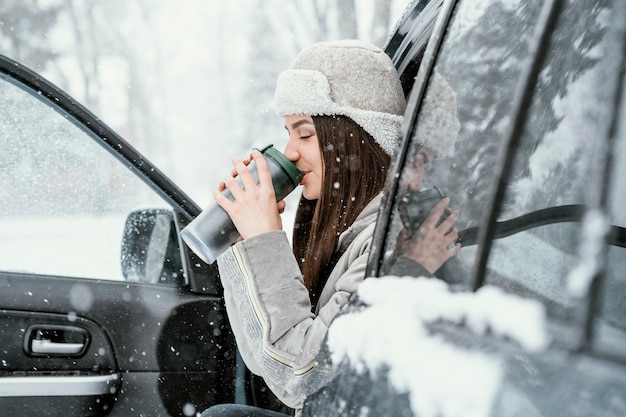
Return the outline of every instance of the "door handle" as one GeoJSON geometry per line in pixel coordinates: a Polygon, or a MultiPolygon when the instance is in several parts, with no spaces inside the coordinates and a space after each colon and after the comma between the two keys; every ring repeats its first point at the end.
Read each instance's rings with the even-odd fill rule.
{"type": "Polygon", "coordinates": [[[81,356],[86,350],[90,340],[89,334],[84,328],[73,326],[38,324],[29,326],[25,334],[24,345],[24,349],[27,354],[33,356],[81,356]]]}
{"type": "Polygon", "coordinates": [[[31,352],[35,354],[53,354],[74,355],[80,353],[85,347],[85,343],[79,343],[57,342],[47,339],[33,339],[31,345],[31,352]]]}

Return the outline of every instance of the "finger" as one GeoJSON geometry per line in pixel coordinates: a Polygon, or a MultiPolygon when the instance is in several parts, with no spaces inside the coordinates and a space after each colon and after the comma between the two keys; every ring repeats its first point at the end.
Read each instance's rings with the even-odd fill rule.
{"type": "Polygon", "coordinates": [[[456,243],[454,246],[449,249],[450,257],[456,256],[460,250],[462,246],[461,243],[456,243]]]}
{"type": "Polygon", "coordinates": [[[410,232],[405,228],[404,228],[399,232],[398,237],[399,239],[404,240],[408,240],[411,236],[410,237],[410,232]]]}
{"type": "Polygon", "coordinates": [[[257,167],[257,171],[259,180],[259,185],[264,188],[268,189],[268,191],[272,194],[274,194],[272,180],[270,170],[267,161],[261,152],[255,149],[252,154],[252,158],[253,158],[257,167]]]}
{"type": "Polygon", "coordinates": [[[218,205],[228,212],[228,209],[232,203],[219,189],[214,191],[213,195],[215,200],[218,205]]]}
{"type": "Polygon", "coordinates": [[[282,214],[285,210],[286,206],[286,202],[284,200],[280,200],[282,201],[277,202],[277,205],[279,213],[282,214]]]}
{"type": "Polygon", "coordinates": [[[437,222],[442,216],[445,209],[449,203],[449,198],[445,197],[440,200],[433,208],[429,214],[424,221],[423,224],[425,226],[435,227],[437,222]]]}
{"type": "Polygon", "coordinates": [[[455,228],[453,228],[449,233],[445,235],[446,239],[448,243],[456,243],[458,239],[458,230],[455,228]]]}
{"type": "Polygon", "coordinates": [[[223,182],[225,183],[225,187],[229,190],[235,200],[242,197],[243,189],[239,182],[233,177],[229,177],[223,182]]]}
{"type": "Polygon", "coordinates": [[[446,217],[444,221],[437,227],[445,231],[444,234],[447,234],[452,228],[454,223],[455,223],[459,216],[459,211],[453,211],[450,215],[446,217]]]}
{"type": "MultiPolygon", "coordinates": [[[[242,159],[243,164],[246,166],[248,166],[250,164],[250,160],[248,159],[242,159]]],[[[237,177],[238,174],[236,169],[233,169],[231,173],[232,178],[233,177],[237,177]]],[[[234,162],[234,157],[233,160],[234,162]]]]}
{"type": "Polygon", "coordinates": [[[246,164],[244,164],[243,159],[237,158],[233,158],[233,164],[242,184],[244,189],[252,190],[256,183],[246,164]]]}

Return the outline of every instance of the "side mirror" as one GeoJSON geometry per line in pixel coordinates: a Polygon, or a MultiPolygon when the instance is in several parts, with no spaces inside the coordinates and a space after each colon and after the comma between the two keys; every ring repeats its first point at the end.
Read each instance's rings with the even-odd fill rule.
{"type": "Polygon", "coordinates": [[[147,209],[132,211],[127,218],[123,235],[121,253],[121,267],[124,278],[129,281],[183,285],[185,281],[182,257],[173,212],[166,209],[147,209]]]}

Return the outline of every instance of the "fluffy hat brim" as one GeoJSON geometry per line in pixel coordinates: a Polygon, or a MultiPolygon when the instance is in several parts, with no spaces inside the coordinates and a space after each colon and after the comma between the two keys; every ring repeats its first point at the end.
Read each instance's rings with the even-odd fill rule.
{"type": "Polygon", "coordinates": [[[311,116],[330,115],[342,115],[350,118],[370,134],[386,153],[392,154],[395,149],[398,139],[403,116],[387,113],[360,109],[336,103],[331,97],[331,91],[329,83],[325,75],[318,71],[302,69],[291,69],[283,72],[279,75],[275,92],[274,103],[276,113],[281,116],[297,114],[306,114],[311,116]]]}

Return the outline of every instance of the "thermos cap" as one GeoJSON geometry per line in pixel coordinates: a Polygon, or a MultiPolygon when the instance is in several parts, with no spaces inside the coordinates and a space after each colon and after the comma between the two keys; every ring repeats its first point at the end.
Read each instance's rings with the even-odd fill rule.
{"type": "Polygon", "coordinates": [[[438,200],[444,198],[445,198],[445,196],[436,185],[434,187],[430,189],[422,190],[421,189],[419,193],[417,193],[416,197],[413,201],[413,203],[417,203],[423,201],[435,198],[438,200]]]}
{"type": "Polygon", "coordinates": [[[302,172],[282,153],[272,146],[274,145],[271,144],[259,150],[263,154],[270,157],[276,161],[280,165],[290,178],[294,185],[298,185],[304,176],[302,172]]]}

